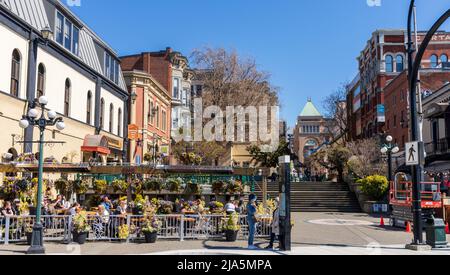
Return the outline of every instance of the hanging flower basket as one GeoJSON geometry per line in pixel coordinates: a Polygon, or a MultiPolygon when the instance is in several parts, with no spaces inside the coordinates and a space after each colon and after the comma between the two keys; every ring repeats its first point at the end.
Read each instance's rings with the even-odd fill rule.
{"type": "Polygon", "coordinates": [[[74,193],[82,195],[83,194],[87,193],[89,189],[89,184],[86,180],[82,180],[81,179],[73,181],[72,186],[74,193]]]}
{"type": "Polygon", "coordinates": [[[114,192],[119,193],[126,193],[130,185],[127,181],[119,179],[117,179],[112,182],[112,186],[114,190],[114,192]]]}
{"type": "Polygon", "coordinates": [[[93,185],[94,189],[94,191],[98,194],[103,194],[107,191],[108,185],[106,181],[107,180],[95,180],[93,185]]]}

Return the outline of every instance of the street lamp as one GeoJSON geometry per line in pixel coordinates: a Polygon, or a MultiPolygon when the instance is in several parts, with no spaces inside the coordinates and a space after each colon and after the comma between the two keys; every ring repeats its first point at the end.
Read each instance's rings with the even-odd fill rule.
{"type": "Polygon", "coordinates": [[[387,154],[388,158],[388,180],[390,183],[393,179],[392,174],[392,154],[395,154],[399,152],[400,150],[398,146],[392,143],[393,139],[393,137],[389,135],[389,136],[386,137],[386,141],[387,143],[382,146],[381,151],[382,154],[387,154]]]}
{"type": "Polygon", "coordinates": [[[45,249],[43,245],[43,227],[41,223],[42,193],[43,171],[44,153],[43,155],[44,139],[44,134],[47,126],[56,126],[57,129],[61,131],[65,129],[65,123],[61,117],[56,118],[56,112],[52,111],[47,112],[47,119],[45,115],[45,107],[48,103],[47,97],[43,96],[36,101],[32,103],[27,115],[22,117],[19,123],[19,126],[24,129],[28,128],[30,126],[34,126],[38,127],[40,131],[39,150],[39,160],[37,198],[36,213],[36,221],[33,227],[31,247],[27,251],[28,254],[45,254],[45,249]],[[41,113],[39,117],[39,110],[35,107],[39,105],[41,109],[41,113]]]}

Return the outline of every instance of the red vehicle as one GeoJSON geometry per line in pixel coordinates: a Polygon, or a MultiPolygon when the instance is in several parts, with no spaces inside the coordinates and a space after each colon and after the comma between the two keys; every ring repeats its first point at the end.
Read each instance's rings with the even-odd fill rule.
{"type": "MultiPolygon", "coordinates": [[[[411,225],[413,224],[412,201],[412,182],[408,181],[401,181],[406,178],[402,175],[396,178],[395,182],[391,182],[390,191],[390,203],[392,210],[390,221],[390,225],[394,227],[404,227],[408,221],[411,225]]],[[[420,184],[421,196],[424,221],[433,215],[436,209],[442,208],[442,199],[440,189],[440,183],[432,182],[424,182],[420,184]]]]}

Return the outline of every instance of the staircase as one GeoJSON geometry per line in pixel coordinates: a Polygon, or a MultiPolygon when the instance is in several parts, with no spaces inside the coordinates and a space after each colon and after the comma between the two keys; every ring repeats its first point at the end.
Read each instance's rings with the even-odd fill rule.
{"type": "MultiPolygon", "coordinates": [[[[355,194],[351,192],[347,184],[342,184],[327,182],[304,182],[300,183],[291,183],[291,212],[323,212],[360,213],[361,209],[355,194]]],[[[278,184],[272,183],[268,183],[268,192],[269,198],[274,198],[279,196],[279,189],[278,184]]],[[[258,186],[256,193],[257,197],[262,198],[262,186],[258,186]]]]}

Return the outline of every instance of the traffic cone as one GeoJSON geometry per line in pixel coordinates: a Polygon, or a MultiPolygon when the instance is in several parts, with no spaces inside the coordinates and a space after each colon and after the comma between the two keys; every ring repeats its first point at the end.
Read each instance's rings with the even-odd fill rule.
{"type": "Polygon", "coordinates": [[[450,234],[450,229],[448,221],[446,224],[445,230],[446,234],[450,234]]]}
{"type": "Polygon", "coordinates": [[[380,227],[384,228],[385,226],[384,218],[385,217],[381,216],[380,225],[380,227]]]}
{"type": "Polygon", "coordinates": [[[406,233],[411,233],[411,223],[408,221],[406,224],[406,233]]]}

